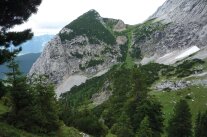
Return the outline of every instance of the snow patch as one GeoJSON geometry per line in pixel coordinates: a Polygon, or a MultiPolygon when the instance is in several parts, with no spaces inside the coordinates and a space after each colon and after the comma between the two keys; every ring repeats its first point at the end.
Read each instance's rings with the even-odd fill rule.
{"type": "Polygon", "coordinates": [[[190,48],[185,51],[181,54],[174,59],[182,59],[187,57],[199,51],[200,49],[196,46],[194,46],[190,48]]]}
{"type": "Polygon", "coordinates": [[[170,64],[174,64],[175,62],[185,58],[199,51],[201,51],[199,50],[201,49],[196,46],[192,46],[192,47],[185,49],[181,50],[177,50],[166,54],[164,56],[160,57],[154,61],[157,63],[169,65],[170,64]]]}

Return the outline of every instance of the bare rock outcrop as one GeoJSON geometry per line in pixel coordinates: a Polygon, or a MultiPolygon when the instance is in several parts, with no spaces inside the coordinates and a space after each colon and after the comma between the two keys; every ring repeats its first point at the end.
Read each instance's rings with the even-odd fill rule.
{"type": "Polygon", "coordinates": [[[199,47],[201,49],[205,48],[207,44],[207,1],[205,0],[167,0],[149,19],[157,18],[156,19],[156,20],[160,20],[164,23],[170,23],[163,29],[165,30],[159,30],[155,32],[148,38],[140,43],[135,43],[134,46],[139,45],[143,56],[148,58],[154,56],[160,57],[170,52],[172,52],[176,50],[184,50],[190,47],[195,46],[199,47]]]}

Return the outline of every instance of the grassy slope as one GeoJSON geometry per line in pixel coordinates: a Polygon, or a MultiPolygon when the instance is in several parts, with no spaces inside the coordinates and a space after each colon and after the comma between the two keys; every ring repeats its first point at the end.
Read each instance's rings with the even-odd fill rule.
{"type": "Polygon", "coordinates": [[[165,119],[165,125],[166,125],[169,119],[172,115],[175,104],[177,102],[181,99],[186,99],[188,102],[190,106],[192,114],[192,119],[194,124],[195,120],[195,119],[198,112],[201,111],[201,112],[205,110],[206,110],[207,106],[207,99],[206,101],[207,95],[207,87],[197,86],[192,86],[194,87],[189,87],[181,90],[168,92],[157,92],[155,91],[151,92],[151,94],[156,96],[163,106],[163,110],[165,119]],[[188,97],[187,96],[191,97],[188,99],[187,99],[188,97]]]}
{"type": "MultiPolygon", "coordinates": [[[[129,50],[127,52],[127,56],[125,61],[128,67],[131,68],[134,66],[134,63],[132,58],[129,52],[129,50]]],[[[128,34],[127,38],[128,36],[128,49],[132,48],[131,47],[132,43],[131,44],[132,40],[132,31],[129,31],[128,34]]]]}

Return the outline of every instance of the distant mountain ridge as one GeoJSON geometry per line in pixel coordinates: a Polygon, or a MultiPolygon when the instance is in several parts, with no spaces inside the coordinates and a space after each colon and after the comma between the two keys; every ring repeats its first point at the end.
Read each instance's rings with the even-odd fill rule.
{"type": "Polygon", "coordinates": [[[20,55],[22,55],[32,53],[38,53],[42,52],[45,45],[48,41],[52,39],[53,36],[54,38],[54,35],[42,35],[38,36],[35,36],[30,40],[20,45],[22,48],[22,52],[21,50],[20,55]]]}
{"type": "MultiPolygon", "coordinates": [[[[19,65],[20,71],[25,75],[28,73],[32,66],[32,65],[37,59],[40,55],[42,53],[28,53],[30,54],[20,55],[22,56],[17,56],[15,60],[16,60],[19,65]]],[[[6,63],[2,65],[0,65],[0,79],[6,78],[5,77],[4,73],[5,73],[9,71],[6,66],[6,63]]]]}

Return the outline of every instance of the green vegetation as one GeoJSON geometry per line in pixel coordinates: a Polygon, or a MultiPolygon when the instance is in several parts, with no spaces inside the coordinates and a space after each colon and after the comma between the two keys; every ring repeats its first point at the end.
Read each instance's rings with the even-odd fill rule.
{"type": "Polygon", "coordinates": [[[140,66],[140,68],[142,72],[145,77],[146,84],[149,85],[153,84],[155,81],[159,80],[162,75],[160,77],[160,73],[166,69],[167,68],[169,67],[167,66],[162,64],[154,63],[150,63],[142,66],[140,66]]]}
{"type": "Polygon", "coordinates": [[[177,78],[186,77],[197,72],[199,73],[203,71],[203,66],[205,62],[202,60],[198,59],[194,59],[192,60],[187,60],[183,62],[180,62],[180,64],[173,66],[166,65],[155,63],[151,63],[141,66],[139,66],[142,72],[146,79],[146,84],[150,85],[161,78],[168,78],[173,77],[177,78]]]}
{"type": "Polygon", "coordinates": [[[5,113],[9,111],[9,108],[5,106],[3,102],[0,100],[0,115],[5,113]]]}
{"type": "MultiPolygon", "coordinates": [[[[205,88],[201,87],[191,87],[175,92],[149,92],[148,88],[155,82],[162,78],[167,78],[177,76],[177,68],[190,69],[189,66],[193,68],[198,65],[202,65],[204,62],[200,60],[192,60],[194,61],[183,62],[179,62],[178,67],[163,65],[155,63],[150,63],[139,67],[126,65],[126,62],[115,66],[105,74],[99,77],[95,77],[78,86],[73,87],[70,92],[66,92],[60,96],[59,103],[52,98],[54,97],[53,86],[40,82],[48,80],[39,78],[33,80],[33,85],[28,86],[21,77],[16,77],[16,80],[21,80],[18,84],[22,89],[18,88],[21,92],[11,92],[12,87],[8,88],[11,98],[15,93],[16,103],[12,101],[11,111],[0,102],[0,114],[4,113],[3,118],[7,117],[2,124],[8,125],[4,127],[9,129],[0,128],[1,129],[6,131],[1,134],[8,136],[11,134],[17,135],[27,134],[25,131],[29,131],[41,136],[57,136],[64,137],[70,133],[71,137],[80,135],[78,130],[96,137],[105,136],[112,136],[123,137],[127,136],[132,137],[147,136],[160,137],[165,134],[164,129],[171,118],[173,113],[172,109],[180,99],[185,99],[188,103],[191,110],[192,117],[194,121],[198,111],[201,110],[205,110],[207,93],[205,88]],[[104,90],[112,92],[112,95],[102,104],[97,106],[93,105],[92,96],[96,93],[101,92],[104,90]],[[66,125],[60,126],[60,122],[58,120],[58,116],[66,125]],[[167,75],[167,71],[172,72],[173,75],[167,75]],[[25,92],[26,88],[31,92],[25,92]],[[17,114],[15,110],[22,112],[17,114]],[[57,124],[58,128],[52,128],[57,124]],[[10,126],[8,123],[14,125],[14,127],[10,126]],[[19,109],[14,109],[17,105],[19,109]],[[59,104],[59,109],[57,108],[57,104],[59,104]],[[28,117],[32,115],[37,117],[28,117]],[[41,127],[43,124],[45,128],[41,127]],[[34,125],[33,122],[38,124],[34,125]],[[34,130],[30,130],[31,127],[34,130]]],[[[17,70],[9,74],[12,75],[19,74],[17,70]]],[[[15,83],[11,76],[8,81],[15,83]]],[[[11,68],[16,66],[16,64],[10,64],[11,68]]],[[[6,94],[2,99],[6,97],[10,97],[6,94]]]]}
{"type": "Polygon", "coordinates": [[[125,45],[121,45],[119,46],[120,48],[121,57],[120,57],[116,59],[120,62],[124,62],[126,60],[128,51],[128,44],[123,44],[125,45]]]}
{"type": "Polygon", "coordinates": [[[192,117],[189,106],[186,100],[181,100],[177,103],[176,104],[174,110],[174,112],[170,120],[169,119],[169,124],[167,128],[168,137],[192,137],[192,121],[191,117],[192,117]]]}
{"type": "Polygon", "coordinates": [[[0,136],[3,137],[82,137],[82,136],[78,130],[74,128],[65,126],[64,125],[60,127],[60,128],[57,132],[56,134],[52,135],[47,135],[43,134],[39,135],[33,134],[17,128],[6,123],[0,122],[0,136]]]}
{"type": "Polygon", "coordinates": [[[76,129],[72,127],[68,127],[64,125],[63,126],[62,125],[57,133],[57,137],[81,137],[83,136],[79,133],[81,132],[76,129]]]}
{"type": "Polygon", "coordinates": [[[57,101],[55,97],[54,86],[48,83],[47,82],[46,78],[41,76],[36,78],[32,79],[33,84],[29,84],[26,78],[27,77],[22,76],[21,71],[20,73],[18,65],[13,59],[9,62],[8,67],[9,71],[10,70],[6,75],[7,75],[7,80],[5,81],[7,85],[5,88],[6,89],[8,93],[4,98],[8,100],[9,100],[10,104],[8,104],[10,108],[10,112],[9,110],[5,115],[4,113],[3,119],[8,123],[18,128],[23,129],[27,131],[35,133],[40,134],[40,133],[49,134],[58,130],[59,126],[58,109],[57,105],[57,101]]]}
{"type": "Polygon", "coordinates": [[[164,24],[160,21],[156,21],[156,19],[152,19],[150,20],[149,20],[143,23],[136,26],[133,33],[134,33],[136,41],[134,42],[138,43],[144,41],[148,38],[150,38],[153,33],[157,31],[161,31],[165,28],[167,24],[164,24]]]}
{"type": "MultiPolygon", "coordinates": [[[[149,135],[152,130],[152,136],[159,137],[163,132],[164,125],[167,126],[168,121],[172,115],[172,109],[176,103],[173,102],[177,102],[181,99],[186,99],[190,105],[193,120],[195,120],[195,116],[199,110],[197,109],[205,109],[207,93],[205,88],[201,88],[193,87],[177,91],[178,92],[150,92],[150,95],[147,95],[149,89],[145,88],[151,86],[155,82],[162,78],[171,78],[177,77],[180,73],[178,69],[182,68],[183,70],[197,68],[196,66],[203,65],[204,62],[200,60],[193,60],[188,62],[188,67],[184,67],[186,63],[185,61],[181,62],[177,66],[170,66],[153,63],[137,67],[129,67],[126,62],[121,65],[113,67],[110,71],[102,76],[91,79],[85,83],[77,87],[72,88],[72,90],[62,95],[61,99],[61,105],[64,109],[63,110],[61,119],[69,126],[73,126],[78,129],[97,137],[96,132],[102,133],[98,135],[99,136],[127,136],[139,136],[141,130],[140,123],[144,124],[142,128],[146,127],[146,120],[143,121],[146,116],[149,117],[149,135]],[[109,99],[99,106],[93,106],[93,103],[91,99],[93,95],[101,90],[108,82],[107,90],[109,90],[114,94],[109,99]],[[82,126],[84,120],[86,125],[97,125],[95,131],[91,131],[89,126],[82,126]],[[90,121],[90,117],[94,119],[94,122],[90,121]],[[82,122],[76,123],[78,118],[82,122]],[[81,117],[86,114],[86,119],[81,117]],[[164,119],[162,116],[162,110],[164,115],[164,119]],[[72,116],[69,118],[66,116],[68,115],[72,116]]],[[[142,133],[147,133],[143,131],[142,133]]]]}
{"type": "Polygon", "coordinates": [[[85,35],[89,38],[89,42],[92,44],[99,44],[101,40],[102,41],[105,42],[105,43],[110,45],[115,44],[115,38],[111,32],[103,25],[99,19],[100,18],[97,12],[95,11],[89,11],[81,16],[77,19],[73,21],[73,22],[66,26],[66,28],[74,30],[68,34],[67,32],[59,34],[61,38],[62,43],[63,42],[66,40],[70,40],[80,35],[85,35]]]}
{"type": "Polygon", "coordinates": [[[75,108],[79,107],[83,105],[88,105],[92,102],[90,100],[92,96],[92,95],[101,89],[105,81],[107,80],[106,77],[107,74],[106,74],[99,77],[95,77],[91,79],[88,80],[84,83],[79,86],[75,86],[68,92],[62,94],[61,97],[60,102],[66,105],[70,105],[72,104],[75,108]]]}
{"type": "Polygon", "coordinates": [[[77,58],[82,59],[83,58],[83,54],[80,54],[80,53],[76,51],[75,53],[71,53],[71,55],[77,58]]]}
{"type": "Polygon", "coordinates": [[[152,137],[152,131],[149,124],[149,118],[147,117],[145,117],[142,121],[140,125],[139,131],[138,132],[136,136],[137,137],[152,137]]]}
{"type": "Polygon", "coordinates": [[[207,131],[206,133],[207,129],[207,111],[206,111],[203,113],[199,112],[196,119],[195,130],[195,137],[207,137],[207,131]]]}
{"type": "Polygon", "coordinates": [[[118,20],[113,19],[103,18],[103,20],[109,29],[112,31],[114,27],[118,22],[118,20]]]}
{"type": "Polygon", "coordinates": [[[202,65],[206,62],[205,61],[198,59],[194,59],[192,60],[186,60],[181,64],[180,64],[176,67],[176,71],[175,72],[177,75],[177,77],[185,77],[195,73],[196,72],[200,72],[202,71],[202,67],[200,68],[196,68],[196,66],[201,65],[202,65]]]}
{"type": "Polygon", "coordinates": [[[132,42],[131,44],[132,40],[132,31],[128,31],[127,35],[128,34],[127,36],[128,40],[128,49],[126,58],[125,63],[127,67],[131,68],[135,65],[134,64],[132,57],[130,55],[129,49],[131,48],[132,42]]]}
{"type": "Polygon", "coordinates": [[[141,51],[140,47],[131,46],[133,47],[130,49],[132,49],[130,55],[131,53],[131,57],[135,59],[141,59],[141,51]]]}
{"type": "Polygon", "coordinates": [[[115,135],[120,136],[134,136],[138,129],[141,122],[145,116],[149,116],[150,127],[152,131],[153,136],[159,137],[163,131],[162,129],[163,127],[162,121],[163,121],[161,109],[163,107],[154,98],[147,95],[147,90],[143,81],[142,74],[138,68],[126,68],[124,64],[121,66],[116,66],[107,73],[100,77],[94,78],[89,80],[85,83],[77,87],[75,87],[69,92],[62,94],[60,99],[63,112],[62,113],[61,118],[68,126],[72,126],[81,130],[94,136],[105,136],[109,132],[115,135]],[[91,98],[93,94],[101,90],[104,86],[106,81],[111,84],[106,89],[113,91],[113,95],[107,101],[100,105],[96,107],[91,105],[92,103],[91,98]],[[100,122],[100,118],[102,119],[100,122]],[[70,115],[70,117],[67,116],[70,115]]]}
{"type": "Polygon", "coordinates": [[[85,70],[87,68],[93,67],[101,64],[105,62],[104,61],[103,59],[91,59],[90,61],[86,62],[86,63],[83,67],[80,63],[79,67],[81,70],[85,70]]]}
{"type": "Polygon", "coordinates": [[[199,86],[192,86],[194,87],[190,87],[180,90],[179,90],[175,92],[160,92],[154,91],[150,93],[150,94],[155,96],[161,103],[163,106],[163,111],[165,118],[165,124],[167,124],[167,122],[170,118],[173,113],[173,112],[172,108],[175,106],[176,102],[177,102],[182,99],[185,99],[187,100],[191,110],[192,116],[192,118],[194,121],[198,112],[203,112],[201,111],[206,110],[206,106],[207,102],[206,97],[207,99],[207,91],[206,93],[207,88],[199,86]],[[186,99],[186,97],[189,96],[192,98],[190,99],[186,99]]]}
{"type": "Polygon", "coordinates": [[[91,67],[96,66],[103,63],[105,61],[101,59],[97,60],[99,59],[92,59],[87,63],[87,67],[85,68],[87,68],[91,67]]]}
{"type": "Polygon", "coordinates": [[[131,53],[131,57],[136,59],[140,59],[141,57],[141,50],[139,46],[140,43],[145,41],[151,39],[153,33],[154,34],[156,32],[161,31],[165,30],[163,29],[169,24],[163,24],[162,21],[157,21],[156,19],[153,19],[149,20],[141,24],[134,26],[132,30],[134,38],[135,38],[135,43],[138,45],[134,45],[130,48],[132,49],[130,55],[131,53]]]}
{"type": "Polygon", "coordinates": [[[40,137],[40,136],[26,132],[22,130],[16,128],[8,124],[0,122],[0,136],[3,137],[40,137]]]}

